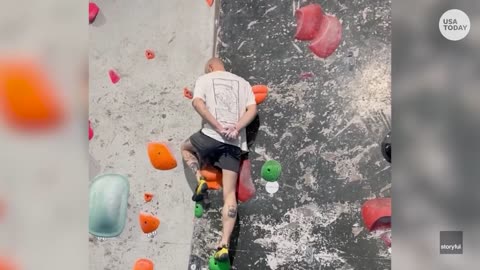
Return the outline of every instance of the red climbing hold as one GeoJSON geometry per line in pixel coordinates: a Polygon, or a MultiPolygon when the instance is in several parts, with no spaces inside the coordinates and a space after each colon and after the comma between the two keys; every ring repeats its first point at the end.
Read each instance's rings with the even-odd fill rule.
{"type": "Polygon", "coordinates": [[[144,193],[144,198],[145,202],[150,202],[153,198],[154,195],[151,193],[144,193]]]}
{"type": "Polygon", "coordinates": [[[91,123],[89,120],[88,133],[88,137],[90,141],[94,136],[94,133],[92,127],[91,128],[91,123]]]}
{"type": "Polygon", "coordinates": [[[370,231],[381,228],[386,228],[390,227],[391,219],[391,198],[378,198],[369,200],[362,205],[361,212],[363,220],[368,230],[370,231]]]}
{"type": "Polygon", "coordinates": [[[120,79],[120,77],[116,71],[112,69],[113,70],[109,70],[109,75],[111,80],[113,84],[116,84],[120,79]]]}
{"type": "Polygon", "coordinates": [[[237,186],[237,196],[238,200],[242,202],[246,202],[248,201],[255,196],[256,191],[252,180],[251,173],[251,164],[249,160],[245,159],[246,160],[242,160],[240,167],[240,172],[238,177],[237,186]]]}
{"type": "Polygon", "coordinates": [[[183,91],[184,97],[186,97],[188,99],[193,99],[193,94],[186,86],[183,91]]]}
{"type": "Polygon", "coordinates": [[[206,0],[207,5],[210,7],[213,5],[214,1],[215,0],[206,0]]]}
{"type": "Polygon", "coordinates": [[[309,48],[315,55],[322,58],[326,58],[332,54],[336,50],[340,43],[342,35],[342,26],[339,20],[335,16],[325,15],[320,28],[314,40],[310,43],[309,48]]]}
{"type": "Polygon", "coordinates": [[[301,40],[312,40],[316,35],[320,29],[324,15],[321,6],[317,4],[311,4],[296,10],[295,15],[297,22],[297,30],[295,36],[296,39],[301,40]]]}
{"type": "Polygon", "coordinates": [[[99,8],[95,3],[91,2],[89,4],[89,22],[90,24],[94,22],[95,19],[98,14],[99,10],[99,8]]]}
{"type": "Polygon", "coordinates": [[[146,50],[145,53],[146,58],[150,60],[154,58],[155,57],[155,53],[151,50],[146,50]]]}

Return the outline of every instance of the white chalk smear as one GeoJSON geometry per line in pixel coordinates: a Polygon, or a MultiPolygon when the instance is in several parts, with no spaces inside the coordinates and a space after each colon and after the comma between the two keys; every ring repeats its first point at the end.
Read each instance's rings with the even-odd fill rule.
{"type": "Polygon", "coordinates": [[[271,270],[284,269],[288,265],[304,262],[307,255],[304,247],[315,245],[315,249],[309,256],[313,256],[317,261],[321,261],[322,267],[334,263],[346,264],[345,260],[341,256],[341,252],[337,250],[326,250],[328,243],[327,239],[324,239],[321,234],[314,233],[314,230],[323,229],[333,223],[344,213],[351,214],[360,207],[358,204],[345,204],[335,203],[318,205],[320,204],[312,203],[288,210],[280,221],[270,222],[266,221],[258,216],[253,219],[253,231],[262,236],[253,241],[267,249],[275,247],[275,253],[267,254],[267,263],[271,270]]]}
{"type": "Polygon", "coordinates": [[[241,50],[239,49],[244,45],[246,41],[242,41],[238,48],[237,49],[237,50],[241,50]]]}
{"type": "Polygon", "coordinates": [[[230,46],[228,44],[223,42],[220,38],[217,38],[218,42],[224,47],[227,48],[230,46]]]}
{"type": "Polygon", "coordinates": [[[303,52],[297,44],[296,44],[292,41],[293,46],[294,46],[299,53],[303,53],[303,52]]]}
{"type": "Polygon", "coordinates": [[[255,21],[250,22],[247,27],[247,29],[249,29],[254,25],[259,22],[255,20],[255,21]]]}
{"type": "Polygon", "coordinates": [[[273,7],[266,10],[263,16],[264,16],[270,12],[276,9],[278,7],[276,6],[273,7]]]}

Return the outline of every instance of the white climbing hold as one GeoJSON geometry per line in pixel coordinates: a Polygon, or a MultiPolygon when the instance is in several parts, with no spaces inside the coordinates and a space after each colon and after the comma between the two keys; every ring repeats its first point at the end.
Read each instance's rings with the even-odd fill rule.
{"type": "Polygon", "coordinates": [[[279,184],[276,180],[275,182],[268,182],[265,187],[267,192],[271,194],[272,194],[276,193],[279,189],[279,184]]]}

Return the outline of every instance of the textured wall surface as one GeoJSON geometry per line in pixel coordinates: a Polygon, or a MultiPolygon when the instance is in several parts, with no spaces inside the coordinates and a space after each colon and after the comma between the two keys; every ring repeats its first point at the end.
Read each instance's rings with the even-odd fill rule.
{"type": "MultiPolygon", "coordinates": [[[[250,155],[257,192],[257,198],[239,207],[240,221],[232,247],[234,255],[233,269],[390,269],[390,255],[382,241],[367,232],[360,217],[360,205],[369,198],[389,196],[391,184],[390,165],[383,158],[380,151],[380,143],[390,128],[390,42],[391,19],[390,14],[391,1],[368,0],[350,1],[280,1],[251,0],[247,1],[223,1],[220,7],[217,52],[226,61],[228,69],[255,84],[267,84],[271,90],[266,102],[260,106],[260,127],[255,144],[250,155]],[[294,9],[312,2],[320,3],[325,11],[338,17],[343,24],[343,40],[335,53],[325,60],[317,58],[307,48],[308,42],[294,40],[296,25],[294,9]],[[266,182],[260,178],[260,167],[269,159],[277,159],[283,166],[279,192],[271,195],[264,190],[266,182]]],[[[205,218],[196,221],[191,263],[200,267],[211,253],[212,246],[219,238],[221,197],[217,196],[205,218]]]]}
{"type": "Polygon", "coordinates": [[[96,20],[90,27],[90,119],[96,136],[90,142],[90,179],[101,173],[119,173],[128,177],[130,182],[130,193],[127,223],[124,231],[119,237],[101,242],[92,238],[90,242],[90,269],[102,270],[131,269],[136,259],[143,257],[151,259],[158,269],[187,269],[193,224],[193,204],[190,199],[191,192],[184,176],[180,154],[180,143],[199,128],[199,119],[192,109],[189,101],[183,97],[183,87],[192,86],[197,76],[202,74],[205,61],[212,55],[213,46],[214,9],[210,8],[202,1],[156,1],[152,0],[114,1],[97,1],[101,11],[96,20]],[[170,171],[158,171],[151,166],[147,154],[147,143],[153,141],[167,142],[178,161],[178,167],[170,171]],[[138,223],[138,215],[141,210],[157,215],[161,221],[156,237],[150,240],[141,230],[138,223]],[[116,69],[122,79],[116,84],[112,84],[108,76],[108,69],[116,69]],[[147,48],[153,50],[157,56],[152,60],[147,60],[144,53],[147,48]],[[154,199],[146,204],[143,199],[144,192],[154,193],[154,199]]]}

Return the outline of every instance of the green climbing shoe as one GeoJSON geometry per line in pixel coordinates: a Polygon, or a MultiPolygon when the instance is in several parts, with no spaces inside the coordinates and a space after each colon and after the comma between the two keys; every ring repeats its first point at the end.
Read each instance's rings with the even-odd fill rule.
{"type": "Polygon", "coordinates": [[[206,194],[208,190],[208,186],[205,178],[204,177],[200,177],[198,181],[197,187],[196,187],[193,195],[192,198],[193,201],[198,202],[203,200],[205,196],[204,195],[206,194]]]}

